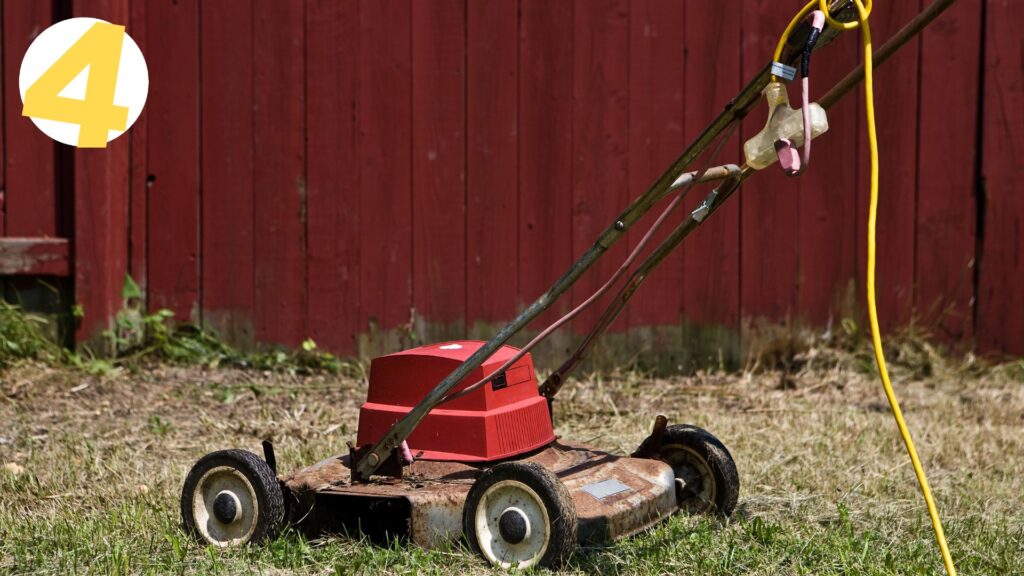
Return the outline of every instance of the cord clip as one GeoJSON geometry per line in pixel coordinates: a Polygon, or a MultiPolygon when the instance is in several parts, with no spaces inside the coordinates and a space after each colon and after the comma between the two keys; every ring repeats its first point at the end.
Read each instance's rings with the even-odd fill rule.
{"type": "Polygon", "coordinates": [[[715,203],[719,192],[717,188],[714,188],[699,206],[691,212],[691,216],[696,222],[701,223],[710,212],[715,203]]]}
{"type": "Polygon", "coordinates": [[[798,70],[795,67],[789,66],[777,61],[772,63],[771,70],[771,74],[787,81],[791,81],[795,79],[798,70]]]}

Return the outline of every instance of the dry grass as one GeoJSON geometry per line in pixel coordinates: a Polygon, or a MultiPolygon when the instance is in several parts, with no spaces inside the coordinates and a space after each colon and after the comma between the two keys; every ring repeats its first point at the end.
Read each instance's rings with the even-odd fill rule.
{"type": "MultiPolygon", "coordinates": [[[[353,438],[357,409],[366,390],[363,381],[332,376],[301,377],[248,371],[163,367],[98,376],[24,363],[0,373],[0,557],[0,573],[338,573],[487,572],[482,562],[459,549],[429,552],[402,546],[384,548],[335,538],[313,543],[289,534],[268,548],[220,553],[191,545],[177,529],[179,488],[190,464],[207,451],[232,446],[258,451],[260,438],[274,438],[281,468],[288,470],[344,450],[345,441],[353,438]]],[[[750,574],[934,574],[942,570],[908,461],[876,379],[864,371],[863,358],[814,348],[798,350],[789,371],[650,380],[635,374],[597,375],[567,384],[556,410],[558,434],[626,454],[643,439],[656,413],[708,428],[725,442],[738,462],[743,484],[739,511],[729,523],[681,516],[646,534],[605,549],[580,551],[571,568],[582,572],[629,573],[750,574]]],[[[925,375],[917,364],[905,362],[895,375],[901,399],[944,517],[955,556],[964,574],[1024,574],[1024,479],[1024,363],[990,369],[931,359],[925,375]]]]}

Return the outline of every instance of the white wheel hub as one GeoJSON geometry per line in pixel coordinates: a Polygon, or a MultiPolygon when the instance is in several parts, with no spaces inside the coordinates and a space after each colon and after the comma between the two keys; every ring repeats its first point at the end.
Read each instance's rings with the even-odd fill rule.
{"type": "Polygon", "coordinates": [[[222,547],[241,545],[248,542],[256,527],[259,514],[259,504],[253,487],[247,478],[237,469],[225,466],[220,466],[207,471],[198,482],[192,497],[193,516],[196,527],[204,539],[215,546],[222,547]]]}
{"type": "Polygon", "coordinates": [[[686,499],[680,502],[680,508],[689,513],[704,513],[714,508],[717,491],[717,487],[713,473],[704,458],[692,449],[680,444],[662,445],[661,453],[664,460],[671,465],[677,480],[677,489],[681,487],[686,494],[686,499]]]}
{"type": "Polygon", "coordinates": [[[505,480],[496,483],[488,488],[477,505],[474,519],[478,546],[485,558],[493,564],[507,569],[513,566],[523,569],[536,565],[547,551],[550,540],[550,520],[546,507],[538,494],[528,486],[519,481],[505,480]]]}

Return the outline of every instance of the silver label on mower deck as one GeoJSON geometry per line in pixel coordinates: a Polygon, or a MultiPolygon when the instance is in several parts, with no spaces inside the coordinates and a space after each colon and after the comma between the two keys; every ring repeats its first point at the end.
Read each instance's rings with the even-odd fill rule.
{"type": "Polygon", "coordinates": [[[631,488],[623,483],[616,479],[610,479],[583,486],[583,490],[599,500],[602,500],[610,496],[631,490],[631,488]]]}

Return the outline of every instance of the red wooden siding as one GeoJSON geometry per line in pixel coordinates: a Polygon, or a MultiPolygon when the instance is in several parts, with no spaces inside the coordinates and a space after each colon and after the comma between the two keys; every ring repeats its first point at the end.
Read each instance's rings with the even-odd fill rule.
{"type": "Polygon", "coordinates": [[[976,296],[977,300],[977,342],[981,348],[1008,351],[1018,354],[1024,353],[1024,308],[1021,304],[1019,288],[1024,282],[1024,196],[1021,192],[1024,179],[1024,163],[1020,154],[1024,147],[1024,41],[1019,25],[1019,4],[1010,0],[988,0],[985,4],[985,32],[981,145],[983,210],[979,220],[982,224],[979,239],[981,245],[976,296]]]}
{"type": "Polygon", "coordinates": [[[178,2],[146,2],[146,38],[151,49],[146,53],[148,67],[152,70],[147,110],[147,168],[150,185],[147,206],[148,268],[149,306],[156,308],[169,308],[175,311],[178,319],[185,321],[197,319],[200,285],[199,244],[200,233],[199,220],[200,204],[206,190],[199,187],[200,57],[198,0],[182,0],[178,2]]]}
{"type": "MultiPolygon", "coordinates": [[[[624,0],[576,0],[574,7],[573,79],[572,238],[573,258],[578,257],[593,244],[594,240],[615,218],[628,202],[628,92],[629,16],[628,3],[624,0]]],[[[596,290],[611,276],[628,253],[626,243],[622,242],[606,252],[605,257],[594,265],[591,273],[584,276],[572,287],[572,305],[578,305],[596,290]]],[[[579,325],[591,325],[600,315],[599,306],[593,306],[579,315],[575,321],[579,325]]],[[[625,318],[620,317],[614,326],[620,328],[625,325],[625,318]]]]}
{"type": "Polygon", "coordinates": [[[430,340],[440,339],[464,333],[466,265],[466,8],[464,0],[438,0],[429,2],[416,1],[411,4],[412,26],[412,265],[413,307],[417,316],[430,322],[420,330],[430,340]]]}
{"type": "MultiPolygon", "coordinates": [[[[628,134],[629,140],[627,198],[648,188],[675,159],[683,148],[685,65],[684,4],[671,0],[648,0],[634,3],[630,6],[629,50],[628,134]]],[[[630,327],[662,326],[666,319],[681,319],[683,311],[683,253],[677,250],[645,281],[644,290],[659,293],[658,299],[639,298],[623,314],[628,315],[630,327]]],[[[630,250],[637,245],[660,211],[652,210],[629,234],[630,250]]],[[[682,219],[683,210],[677,210],[650,242],[660,242],[682,219]]],[[[664,343],[678,347],[682,342],[673,341],[664,343]]],[[[620,210],[623,203],[613,207],[620,210]]]]}
{"type": "MultiPolygon", "coordinates": [[[[130,272],[144,289],[148,308],[171,307],[180,320],[205,323],[235,342],[297,345],[308,336],[337,353],[378,352],[424,339],[486,335],[546,289],[634,197],[641,193],[765,63],[798,2],[758,0],[687,2],[680,0],[154,0],[77,0],[70,2],[3,2],[3,92],[0,233],[7,237],[66,238],[77,299],[86,312],[79,339],[95,338],[118,310],[124,273],[130,272]],[[150,102],[130,134],[101,151],[73,151],[74,210],[62,198],[62,157],[70,157],[20,116],[16,69],[31,39],[65,10],[124,23],[147,56],[151,79],[150,102]]],[[[1020,191],[1024,98],[1020,38],[1010,0],[962,0],[879,70],[876,81],[881,167],[879,293],[883,323],[888,329],[914,322],[949,344],[1024,355],[1024,310],[1013,297],[1024,275],[1024,203],[1020,191]]],[[[759,319],[825,325],[862,314],[867,173],[861,97],[858,93],[832,108],[829,132],[817,142],[810,171],[795,181],[770,168],[756,177],[658,269],[614,327],[672,354],[672,362],[704,364],[739,352],[741,327],[759,319]]],[[[819,95],[860,59],[859,38],[851,32],[816,56],[811,88],[819,95]]],[[[639,227],[543,318],[551,320],[603,283],[643,234],[639,227]]],[[[871,26],[879,45],[930,0],[877,3],[871,26]]],[[[746,119],[717,162],[740,162],[740,141],[762,129],[766,113],[761,106],[746,119]]],[[[593,311],[572,323],[578,333],[597,318],[593,311]]],[[[700,187],[684,204],[689,209],[707,192],[700,187]]]]}
{"type": "MultiPolygon", "coordinates": [[[[679,248],[683,255],[682,298],[684,334],[687,338],[686,351],[700,367],[718,359],[721,350],[737,344],[736,334],[740,326],[740,265],[740,211],[742,199],[742,194],[720,208],[679,248]]],[[[747,80],[741,72],[742,24],[733,20],[734,15],[742,12],[742,0],[729,0],[721,2],[684,2],[685,77],[683,81],[684,143],[697,137],[747,80]]],[[[726,144],[719,156],[724,162],[735,162],[741,150],[737,129],[734,144],[726,144]]],[[[694,199],[686,203],[687,208],[694,206],[705,192],[698,188],[692,191],[694,199]]]]}
{"type": "Polygon", "coordinates": [[[252,90],[254,101],[253,143],[254,277],[254,306],[255,336],[258,341],[293,345],[307,336],[306,228],[308,216],[305,149],[306,123],[304,55],[305,51],[305,24],[303,6],[271,0],[253,2],[253,34],[254,74],[252,90]]]}
{"type": "MultiPolygon", "coordinates": [[[[359,254],[360,236],[359,171],[357,148],[356,114],[359,44],[359,3],[354,0],[313,0],[306,3],[307,52],[324,56],[307,60],[306,82],[307,100],[307,143],[308,333],[315,341],[333,350],[353,350],[359,326],[359,254]]],[[[238,306],[239,316],[244,317],[250,307],[238,306]]],[[[247,188],[240,186],[237,192],[243,197],[247,188]]],[[[224,230],[229,233],[233,227],[226,225],[224,230]]],[[[251,260],[251,251],[245,255],[251,260]]]]}
{"type": "Polygon", "coordinates": [[[53,16],[50,2],[6,2],[3,9],[4,63],[5,156],[3,184],[6,221],[0,228],[8,236],[57,236],[56,187],[54,181],[54,142],[44,134],[29,120],[21,117],[21,100],[18,81],[21,59],[33,39],[52,22],[53,16]]]}
{"type": "Polygon", "coordinates": [[[69,275],[69,247],[67,239],[61,238],[0,238],[0,276],[52,276],[63,277],[69,275]]]}
{"type": "Polygon", "coordinates": [[[200,157],[202,192],[202,251],[201,266],[203,319],[213,328],[239,342],[251,342],[253,338],[254,277],[253,210],[253,136],[254,116],[253,83],[253,7],[249,1],[201,3],[202,30],[200,60],[201,90],[200,157]],[[231,99],[220,97],[226,92],[233,94],[231,99]]]}
{"type": "MultiPolygon", "coordinates": [[[[147,157],[148,114],[142,114],[136,121],[128,134],[130,149],[129,215],[128,220],[129,250],[129,272],[140,287],[144,296],[147,291],[148,235],[147,231],[148,213],[148,192],[150,184],[147,157]]],[[[148,53],[146,26],[146,2],[132,2],[130,6],[130,18],[126,25],[126,30],[139,46],[144,55],[148,53]]]]}
{"type": "Polygon", "coordinates": [[[466,152],[467,171],[466,190],[466,299],[465,318],[470,329],[473,321],[492,323],[511,318],[515,313],[519,286],[517,280],[519,246],[517,242],[518,215],[517,211],[519,160],[517,129],[519,125],[518,58],[519,11],[516,3],[499,0],[471,0],[467,3],[466,152]]]}
{"type": "Polygon", "coordinates": [[[360,176],[359,333],[369,332],[376,337],[377,331],[406,325],[410,322],[412,303],[412,133],[412,72],[411,41],[412,23],[409,3],[398,0],[384,0],[379,2],[360,1],[359,62],[359,91],[356,109],[359,137],[357,142],[360,176]]]}
{"type": "MultiPolygon", "coordinates": [[[[958,342],[971,337],[973,329],[973,308],[976,243],[977,170],[978,148],[977,111],[979,105],[978,80],[982,0],[959,0],[950,10],[949,14],[924,32],[921,45],[918,171],[916,230],[915,307],[925,325],[946,342],[958,342]],[[951,69],[962,71],[962,80],[953,90],[949,86],[951,69]],[[954,110],[969,111],[973,113],[949,113],[954,110]],[[931,117],[943,121],[927,121],[931,117]]],[[[1018,238],[1017,249],[1022,247],[1018,238]]]]}
{"type": "MultiPolygon", "coordinates": [[[[121,293],[128,267],[129,222],[130,139],[119,138],[102,149],[74,149],[74,235],[73,239],[75,296],[77,302],[86,313],[77,328],[76,337],[79,341],[96,342],[123,305],[121,293]]],[[[127,22],[129,18],[128,0],[91,0],[76,2],[73,7],[73,16],[90,16],[113,22],[127,22]]],[[[191,190],[189,196],[194,197],[198,190],[191,190]]]]}
{"type": "MultiPolygon", "coordinates": [[[[571,264],[574,253],[572,241],[573,211],[572,195],[573,183],[573,3],[545,0],[520,0],[521,17],[519,41],[519,152],[518,303],[528,304],[543,293],[571,264]]],[[[552,304],[550,311],[538,319],[538,324],[546,324],[570,309],[568,297],[552,304]]]]}

